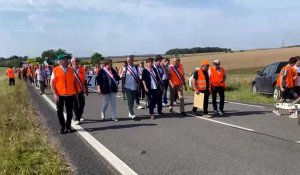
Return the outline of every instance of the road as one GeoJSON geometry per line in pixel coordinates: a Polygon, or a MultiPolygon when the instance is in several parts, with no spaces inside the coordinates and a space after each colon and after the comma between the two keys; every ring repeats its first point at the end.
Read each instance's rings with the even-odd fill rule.
{"type": "MultiPolygon", "coordinates": [[[[138,174],[235,174],[291,174],[300,175],[299,165],[300,161],[300,128],[295,119],[291,119],[286,116],[276,116],[271,112],[273,108],[266,106],[259,106],[226,102],[225,107],[226,117],[218,117],[210,119],[201,118],[201,111],[198,116],[193,116],[190,112],[192,108],[192,96],[186,96],[186,104],[185,108],[189,115],[183,118],[178,114],[170,114],[167,107],[162,110],[167,116],[153,120],[149,119],[148,110],[135,110],[141,121],[134,121],[128,118],[127,102],[118,97],[117,104],[119,122],[100,120],[101,95],[92,92],[86,99],[86,106],[84,114],[85,121],[80,126],[84,129],[80,129],[74,134],[58,136],[63,142],[65,138],[71,137],[75,140],[83,142],[81,156],[86,157],[92,153],[91,161],[89,165],[83,170],[78,169],[77,174],[97,174],[103,170],[104,174],[117,174],[116,167],[125,165],[130,170],[138,174]],[[114,163],[115,159],[109,160],[98,153],[104,152],[96,149],[102,146],[108,149],[121,163],[114,163]],[[87,146],[91,144],[82,137],[86,133],[98,142],[100,146],[87,146]],[[85,169],[98,169],[98,171],[89,171],[85,169]]],[[[55,122],[58,126],[55,111],[37,91],[30,87],[31,94],[35,94],[36,99],[39,95],[38,108],[47,112],[43,112],[53,115],[51,121],[55,118],[55,122]]],[[[52,100],[52,95],[48,89],[45,95],[52,100]]],[[[87,166],[74,162],[75,166],[87,166]]],[[[110,115],[108,107],[107,119],[110,115]]],[[[212,111],[210,103],[208,110],[212,111]]],[[[175,110],[180,110],[176,105],[175,110]]],[[[123,171],[126,175],[129,171],[123,171]]]]}

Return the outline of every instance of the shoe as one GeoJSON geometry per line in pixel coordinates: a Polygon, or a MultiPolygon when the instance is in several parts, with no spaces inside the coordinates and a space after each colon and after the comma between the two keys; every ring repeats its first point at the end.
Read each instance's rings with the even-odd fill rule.
{"type": "Polygon", "coordinates": [[[150,114],[150,119],[154,120],[155,118],[156,117],[152,114],[151,116],[150,114]]]}
{"type": "Polygon", "coordinates": [[[197,116],[197,112],[196,111],[192,111],[192,115],[193,115],[197,116]]]}
{"type": "Polygon", "coordinates": [[[136,117],[135,117],[131,119],[135,121],[139,121],[141,120],[136,117]]]}
{"type": "Polygon", "coordinates": [[[275,109],[272,111],[275,115],[280,116],[281,116],[281,113],[278,112],[280,111],[275,109]]]}
{"type": "Polygon", "coordinates": [[[80,123],[80,121],[76,120],[75,123],[77,125],[81,124],[80,123]]]}
{"type": "Polygon", "coordinates": [[[169,112],[172,113],[174,113],[173,108],[169,108],[169,112]]]}
{"type": "Polygon", "coordinates": [[[213,116],[208,114],[204,114],[203,117],[206,118],[213,118],[213,116]]]}
{"type": "Polygon", "coordinates": [[[59,132],[61,134],[65,134],[66,133],[65,129],[60,129],[59,132]]]}
{"type": "Polygon", "coordinates": [[[185,117],[186,116],[188,115],[184,112],[181,112],[180,114],[185,117]]]}
{"type": "Polygon", "coordinates": [[[84,121],[85,119],[84,118],[80,118],[80,121],[84,121]]]}
{"type": "Polygon", "coordinates": [[[224,114],[224,112],[220,110],[218,111],[218,115],[223,116],[224,114]]]}
{"type": "Polygon", "coordinates": [[[293,119],[297,119],[298,117],[298,115],[294,113],[290,115],[289,114],[289,118],[293,119]]]}
{"type": "Polygon", "coordinates": [[[68,130],[65,132],[69,133],[73,133],[77,131],[73,129],[67,129],[68,130]]]}
{"type": "Polygon", "coordinates": [[[101,119],[104,120],[105,120],[105,113],[101,112],[101,119]]]}
{"type": "Polygon", "coordinates": [[[162,106],[165,107],[169,106],[169,104],[167,103],[163,103],[162,106]]]}
{"type": "Polygon", "coordinates": [[[112,120],[116,122],[120,121],[116,118],[112,119],[112,120]]]}
{"type": "Polygon", "coordinates": [[[138,105],[137,109],[144,109],[144,107],[140,105],[138,105]]]}
{"type": "Polygon", "coordinates": [[[219,111],[218,110],[214,110],[214,115],[219,115],[219,111]]]}
{"type": "Polygon", "coordinates": [[[126,97],[123,97],[123,100],[127,100],[126,97]]]}

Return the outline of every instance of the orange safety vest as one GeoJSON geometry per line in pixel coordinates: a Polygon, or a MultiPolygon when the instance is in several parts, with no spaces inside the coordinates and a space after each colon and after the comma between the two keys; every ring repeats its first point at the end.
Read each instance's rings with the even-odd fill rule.
{"type": "Polygon", "coordinates": [[[85,72],[84,68],[80,67],[77,69],[79,69],[77,73],[78,76],[80,80],[81,81],[81,85],[79,84],[78,80],[76,79],[77,86],[78,88],[78,92],[81,92],[85,89],[81,89],[83,88],[84,88],[85,84],[86,84],[85,72]],[[81,87],[82,84],[83,87],[82,88],[81,87]]]}
{"type": "Polygon", "coordinates": [[[63,95],[70,96],[76,94],[76,91],[74,85],[75,77],[73,69],[69,67],[67,67],[67,71],[66,74],[60,66],[58,66],[53,69],[54,77],[54,87],[56,88],[58,95],[63,95]]]}
{"type": "Polygon", "coordinates": [[[177,71],[179,74],[178,76],[177,73],[175,73],[174,69],[176,68],[172,66],[170,66],[170,75],[169,80],[175,85],[173,86],[183,85],[184,81],[183,83],[183,67],[181,66],[180,65],[178,69],[177,67],[177,71]],[[178,77],[179,75],[180,77],[180,78],[178,77]],[[181,77],[181,81],[180,79],[181,77]]]}
{"type": "Polygon", "coordinates": [[[29,66],[27,69],[27,76],[31,76],[31,68],[29,66]]]}
{"type": "Polygon", "coordinates": [[[285,71],[286,71],[286,79],[285,84],[286,82],[285,86],[288,88],[293,88],[295,85],[293,78],[293,77],[298,76],[297,73],[296,69],[295,68],[290,66],[291,65],[287,65],[283,67],[280,72],[277,78],[276,86],[281,86],[282,84],[282,72],[285,71]]]}
{"type": "Polygon", "coordinates": [[[225,72],[224,68],[219,68],[221,69],[220,71],[216,70],[216,69],[214,66],[210,68],[211,75],[210,77],[210,81],[212,86],[222,86],[225,90],[226,88],[226,84],[224,78],[225,78],[224,75],[225,77],[225,72]]]}
{"type": "Polygon", "coordinates": [[[6,74],[8,77],[9,78],[15,78],[14,71],[12,68],[8,68],[10,69],[7,69],[6,74]]]}
{"type": "Polygon", "coordinates": [[[197,70],[198,74],[198,78],[199,79],[195,80],[195,84],[196,88],[198,91],[202,91],[206,90],[207,84],[206,85],[206,80],[203,72],[202,69],[199,69],[197,70]]]}

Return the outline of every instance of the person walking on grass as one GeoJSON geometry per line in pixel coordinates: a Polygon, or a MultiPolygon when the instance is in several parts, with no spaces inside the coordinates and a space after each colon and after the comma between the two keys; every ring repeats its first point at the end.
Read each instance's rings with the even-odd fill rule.
{"type": "Polygon", "coordinates": [[[118,122],[118,119],[116,118],[117,112],[116,99],[116,95],[118,91],[118,86],[120,78],[116,71],[113,68],[112,60],[111,59],[107,59],[108,60],[105,60],[104,66],[103,68],[99,70],[96,80],[97,80],[98,87],[97,85],[97,91],[102,97],[101,120],[105,120],[105,113],[107,108],[110,102],[111,107],[112,119],[113,121],[118,122]]]}
{"type": "Polygon", "coordinates": [[[10,67],[6,70],[6,74],[9,80],[9,86],[14,86],[15,84],[15,74],[14,70],[12,66],[8,66],[10,67]]]}
{"type": "Polygon", "coordinates": [[[40,90],[40,93],[41,95],[44,94],[44,90],[46,86],[47,76],[47,74],[42,65],[39,65],[39,66],[36,70],[35,72],[39,86],[40,90]]]}
{"type": "Polygon", "coordinates": [[[80,61],[80,60],[74,57],[71,60],[71,66],[74,72],[74,75],[75,77],[78,90],[78,98],[74,100],[74,105],[73,109],[75,114],[75,124],[79,125],[81,120],[82,122],[84,119],[82,117],[84,111],[85,103],[85,95],[88,96],[88,88],[86,78],[85,70],[79,65],[80,61]]]}
{"type": "Polygon", "coordinates": [[[57,60],[59,65],[54,68],[51,76],[51,80],[50,83],[52,91],[54,95],[54,99],[56,103],[57,110],[57,114],[60,125],[60,130],[58,131],[62,134],[74,132],[74,131],[71,127],[71,122],[73,114],[73,107],[75,98],[77,98],[77,91],[78,93],[77,83],[75,78],[74,71],[71,67],[68,66],[69,60],[68,62],[69,56],[64,54],[61,54],[57,56],[57,60]],[[66,107],[67,116],[65,121],[63,110],[64,112],[64,107],[66,107]]]}
{"type": "Polygon", "coordinates": [[[159,115],[164,116],[164,115],[162,112],[162,102],[161,98],[163,89],[163,86],[161,78],[159,77],[159,73],[157,69],[154,67],[153,66],[153,58],[148,58],[147,61],[147,67],[143,70],[142,75],[142,80],[145,91],[147,96],[149,107],[149,111],[150,117],[151,119],[155,119],[154,114],[154,109],[157,104],[157,111],[159,115]]]}
{"type": "MultiPolygon", "coordinates": [[[[131,55],[127,57],[127,64],[128,64],[122,72],[121,77],[122,78],[124,79],[124,88],[127,99],[128,104],[129,114],[128,116],[134,120],[138,120],[136,117],[136,116],[133,109],[134,104],[134,100],[136,100],[136,103],[139,103],[137,97],[137,91],[140,89],[139,84],[140,86],[139,72],[137,67],[133,65],[134,60],[134,56],[132,55],[131,55]]],[[[143,107],[138,104],[138,109],[142,109],[143,107]]]]}
{"type": "Polygon", "coordinates": [[[226,88],[226,82],[225,84],[226,76],[225,71],[223,67],[220,66],[221,62],[217,59],[213,61],[214,66],[210,67],[209,71],[210,75],[210,79],[212,95],[212,102],[215,116],[216,115],[220,115],[221,117],[224,113],[224,103],[225,97],[224,93],[226,88]],[[220,100],[219,104],[219,108],[218,110],[217,101],[217,94],[219,94],[220,100]]]}
{"type": "Polygon", "coordinates": [[[180,112],[182,116],[186,116],[186,114],[184,108],[184,102],[183,91],[183,87],[186,89],[183,66],[180,63],[180,62],[179,58],[174,58],[173,61],[172,65],[170,67],[170,76],[169,80],[170,88],[170,104],[169,108],[170,112],[173,112],[174,99],[176,94],[177,94],[180,101],[180,112]]]}
{"type": "MultiPolygon", "coordinates": [[[[209,63],[207,60],[203,60],[201,64],[201,68],[194,72],[193,79],[193,84],[194,90],[196,94],[203,93],[204,93],[203,110],[203,117],[207,118],[211,118],[212,116],[208,114],[208,105],[210,90],[211,90],[210,79],[208,71],[209,69],[209,63]]],[[[193,107],[192,111],[194,115],[196,115],[197,107],[193,107]]]]}

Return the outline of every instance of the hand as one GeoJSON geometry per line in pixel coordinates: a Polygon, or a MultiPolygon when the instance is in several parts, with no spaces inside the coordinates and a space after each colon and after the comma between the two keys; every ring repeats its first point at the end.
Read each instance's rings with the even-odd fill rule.
{"type": "Polygon", "coordinates": [[[195,93],[198,95],[201,93],[197,90],[195,90],[195,93]]]}
{"type": "Polygon", "coordinates": [[[56,94],[54,94],[54,99],[57,104],[59,100],[59,96],[56,94]]]}
{"type": "Polygon", "coordinates": [[[281,91],[285,91],[285,88],[281,87],[280,88],[281,91]]]}
{"type": "Polygon", "coordinates": [[[101,92],[100,87],[98,90],[97,88],[97,93],[100,94],[101,94],[101,92]]]}
{"type": "Polygon", "coordinates": [[[144,91],[148,93],[150,91],[148,89],[144,89],[146,90],[144,91]]]}
{"type": "Polygon", "coordinates": [[[85,95],[88,96],[89,94],[88,89],[85,90],[85,95]]]}

